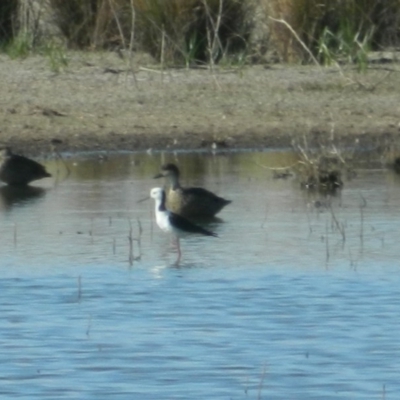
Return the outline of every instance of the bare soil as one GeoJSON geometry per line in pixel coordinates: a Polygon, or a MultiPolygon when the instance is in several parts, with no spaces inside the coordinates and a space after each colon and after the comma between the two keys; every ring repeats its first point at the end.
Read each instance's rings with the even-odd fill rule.
{"type": "Polygon", "coordinates": [[[115,53],[67,53],[68,64],[56,73],[52,69],[63,66],[51,57],[31,56],[23,60],[12,60],[6,55],[0,55],[0,141],[9,144],[18,152],[31,155],[48,153],[55,142],[60,151],[174,149],[224,148],[229,149],[247,148],[289,147],[294,139],[301,140],[306,136],[311,143],[331,137],[341,146],[356,144],[360,148],[379,148],[397,140],[400,134],[400,64],[378,64],[371,66],[366,74],[359,74],[353,66],[325,68],[314,66],[297,66],[275,65],[271,66],[219,67],[215,69],[162,69],[144,55],[135,55],[133,66],[115,53]]]}

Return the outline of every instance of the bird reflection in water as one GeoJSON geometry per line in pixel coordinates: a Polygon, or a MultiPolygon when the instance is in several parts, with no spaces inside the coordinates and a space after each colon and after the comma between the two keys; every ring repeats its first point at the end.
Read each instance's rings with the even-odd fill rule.
{"type": "Polygon", "coordinates": [[[39,187],[29,186],[13,186],[5,185],[0,187],[0,208],[7,210],[11,208],[16,205],[20,205],[30,203],[44,196],[47,190],[43,188],[39,187]]]}

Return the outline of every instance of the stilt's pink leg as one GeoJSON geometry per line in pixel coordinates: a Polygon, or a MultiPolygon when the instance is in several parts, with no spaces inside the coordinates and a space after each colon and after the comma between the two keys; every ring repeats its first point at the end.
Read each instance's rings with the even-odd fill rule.
{"type": "Polygon", "coordinates": [[[181,257],[180,241],[178,237],[176,239],[177,250],[178,252],[178,258],[175,264],[178,265],[179,265],[179,264],[181,257]]]}

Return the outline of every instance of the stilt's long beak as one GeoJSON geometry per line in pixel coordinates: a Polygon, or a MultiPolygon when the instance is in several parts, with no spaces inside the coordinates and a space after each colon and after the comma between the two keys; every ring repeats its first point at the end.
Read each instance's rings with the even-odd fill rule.
{"type": "Polygon", "coordinates": [[[150,199],[150,196],[146,196],[146,197],[141,199],[137,201],[137,203],[141,203],[145,201],[150,199]]]}
{"type": "Polygon", "coordinates": [[[156,174],[153,178],[154,179],[158,179],[163,177],[165,176],[161,173],[156,174]]]}

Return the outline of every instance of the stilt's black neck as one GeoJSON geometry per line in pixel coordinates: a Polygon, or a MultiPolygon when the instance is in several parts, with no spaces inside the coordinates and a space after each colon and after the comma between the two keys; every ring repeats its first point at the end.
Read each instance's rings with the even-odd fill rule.
{"type": "Polygon", "coordinates": [[[159,211],[166,211],[166,207],[165,205],[166,201],[166,197],[165,190],[162,190],[161,194],[161,198],[159,208],[158,206],[159,211]]]}

